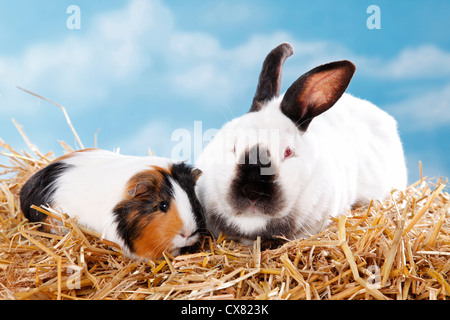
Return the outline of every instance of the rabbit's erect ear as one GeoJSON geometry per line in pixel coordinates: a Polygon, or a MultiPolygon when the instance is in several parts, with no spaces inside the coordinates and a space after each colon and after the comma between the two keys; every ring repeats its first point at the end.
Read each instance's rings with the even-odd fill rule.
{"type": "Polygon", "coordinates": [[[291,45],[287,43],[283,43],[271,51],[267,56],[264,62],[259,78],[257,89],[249,112],[259,111],[262,107],[264,103],[279,95],[281,90],[282,67],[286,59],[293,54],[293,49],[291,45]]]}
{"type": "Polygon", "coordinates": [[[333,106],[346,90],[355,71],[355,65],[348,60],[343,60],[319,66],[306,73],[296,80],[286,92],[280,106],[282,112],[294,122],[301,131],[306,131],[313,118],[324,112],[333,106]]]}

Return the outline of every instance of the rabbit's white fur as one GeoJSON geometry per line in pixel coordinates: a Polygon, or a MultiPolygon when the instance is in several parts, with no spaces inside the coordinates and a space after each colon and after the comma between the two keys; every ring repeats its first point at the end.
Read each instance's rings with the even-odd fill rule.
{"type": "Polygon", "coordinates": [[[402,189],[406,187],[407,177],[405,161],[395,119],[371,103],[345,93],[329,110],[314,118],[306,131],[302,132],[280,109],[280,104],[283,99],[282,95],[271,100],[257,112],[250,112],[225,124],[210,143],[205,147],[196,164],[204,172],[197,183],[197,191],[200,201],[204,207],[209,228],[216,237],[221,231],[235,230],[233,238],[249,243],[258,234],[263,234],[270,221],[274,219],[289,219],[292,228],[284,235],[288,237],[301,237],[316,233],[329,223],[329,217],[347,213],[353,205],[374,199],[381,200],[388,196],[393,188],[402,189]],[[252,147],[245,132],[258,132],[274,133],[279,136],[279,142],[271,146],[270,139],[263,134],[257,135],[258,139],[257,143],[267,146],[277,171],[276,183],[280,186],[286,205],[272,216],[253,210],[238,212],[230,204],[229,188],[236,177],[238,155],[246,148],[252,147]],[[287,146],[295,153],[290,157],[283,160],[283,153],[287,146]]]}

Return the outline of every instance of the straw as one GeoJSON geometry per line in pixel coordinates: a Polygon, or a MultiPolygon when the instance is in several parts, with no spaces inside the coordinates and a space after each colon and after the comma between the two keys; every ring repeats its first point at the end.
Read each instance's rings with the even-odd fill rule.
{"type": "Polygon", "coordinates": [[[393,191],[392,196],[382,202],[373,201],[366,206],[351,211],[348,215],[332,218],[327,228],[318,234],[304,239],[294,239],[273,250],[261,250],[261,239],[257,239],[253,246],[245,246],[221,236],[217,239],[207,235],[197,252],[174,257],[166,253],[161,259],[147,260],[135,260],[125,256],[117,244],[105,240],[97,233],[78,225],[75,220],[50,208],[33,207],[60,224],[57,234],[38,231],[39,224],[27,222],[20,210],[19,195],[20,189],[30,176],[55,158],[53,152],[41,153],[26,136],[23,128],[17,125],[33,152],[19,152],[0,139],[1,155],[9,160],[9,165],[3,165],[0,175],[0,299],[149,299],[153,300],[228,299],[252,300],[317,299],[370,299],[410,300],[433,299],[450,299],[450,199],[444,179],[431,179],[425,176],[402,191],[393,191]]]}
{"type": "MultiPolygon", "coordinates": [[[[77,142],[82,150],[84,148],[83,144],[72,124],[69,116],[66,110],[63,106],[56,103],[42,96],[23,88],[19,86],[15,86],[19,89],[38,98],[48,102],[56,106],[61,109],[68,124],[71,130],[75,137],[77,142]]],[[[96,140],[96,135],[95,138],[96,140]]]]}

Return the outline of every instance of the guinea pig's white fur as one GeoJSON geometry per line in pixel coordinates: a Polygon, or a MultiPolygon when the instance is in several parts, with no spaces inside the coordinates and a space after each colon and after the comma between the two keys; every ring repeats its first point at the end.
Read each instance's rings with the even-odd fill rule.
{"type": "Polygon", "coordinates": [[[291,238],[307,236],[318,232],[330,222],[329,217],[347,213],[353,205],[376,199],[382,200],[391,193],[392,188],[401,189],[406,188],[407,176],[404,155],[395,119],[371,103],[348,94],[343,94],[339,100],[329,109],[312,120],[307,130],[303,132],[279,109],[285,95],[278,96],[261,104],[260,110],[248,113],[225,124],[213,139],[204,149],[195,165],[204,172],[197,184],[197,193],[204,208],[208,227],[216,236],[222,232],[245,243],[251,243],[259,234],[263,239],[278,236],[285,236],[291,238]],[[263,146],[270,152],[275,179],[274,183],[279,187],[280,207],[269,214],[263,212],[264,208],[246,207],[238,208],[232,203],[237,201],[230,190],[237,179],[239,156],[256,145],[263,146]],[[284,153],[289,148],[293,154],[284,159],[284,153]]]}
{"type": "MultiPolygon", "coordinates": [[[[113,212],[121,201],[129,201],[130,195],[127,194],[127,186],[136,175],[142,172],[149,172],[153,169],[164,170],[168,173],[168,179],[172,188],[171,207],[176,207],[176,213],[182,221],[182,226],[178,233],[165,247],[176,253],[178,249],[189,246],[196,242],[199,237],[198,231],[201,224],[201,218],[199,212],[194,212],[202,209],[196,203],[195,193],[188,195],[189,191],[180,186],[180,182],[170,175],[174,164],[168,159],[157,157],[139,157],[123,155],[103,150],[93,149],[87,149],[58,158],[54,163],[64,165],[60,171],[55,173],[49,172],[55,176],[47,181],[48,185],[34,200],[38,202],[43,198],[55,209],[77,219],[78,223],[101,233],[104,238],[118,244],[131,256],[135,255],[135,250],[131,250],[126,238],[134,235],[124,235],[118,232],[118,224],[117,213],[113,212]]],[[[21,201],[27,205],[31,204],[40,205],[44,203],[33,203],[33,194],[25,185],[21,192],[21,201]]],[[[32,220],[39,220],[30,213],[28,208],[22,208],[23,212],[28,212],[28,218],[32,220]]],[[[36,182],[32,176],[28,183],[35,188],[36,182]]],[[[196,177],[191,180],[193,190],[196,177]]],[[[139,183],[139,178],[135,178],[135,182],[139,183]]],[[[34,177],[39,180],[46,179],[34,177]]]]}

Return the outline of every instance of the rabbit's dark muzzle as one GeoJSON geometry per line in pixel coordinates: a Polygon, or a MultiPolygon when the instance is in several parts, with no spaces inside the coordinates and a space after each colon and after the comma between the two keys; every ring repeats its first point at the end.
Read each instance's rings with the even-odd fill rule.
{"type": "Polygon", "coordinates": [[[270,153],[266,148],[256,145],[242,154],[236,167],[236,175],[230,188],[228,195],[228,199],[233,208],[239,213],[245,213],[250,208],[259,213],[267,215],[275,215],[283,207],[284,199],[277,181],[278,176],[270,158],[270,153]]]}

